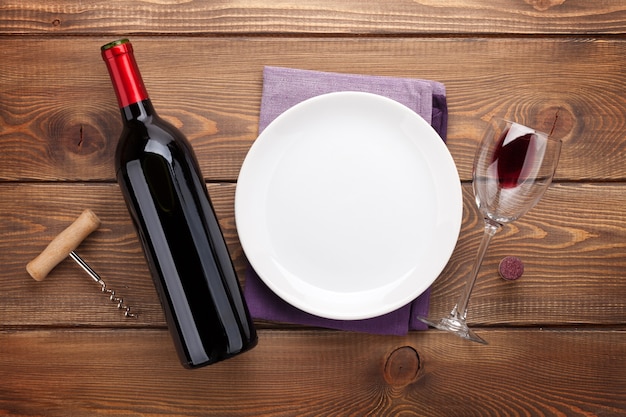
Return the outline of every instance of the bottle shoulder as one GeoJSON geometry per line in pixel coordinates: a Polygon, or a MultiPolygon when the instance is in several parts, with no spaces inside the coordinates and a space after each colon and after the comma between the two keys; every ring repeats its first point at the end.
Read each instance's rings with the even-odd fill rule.
{"type": "Polygon", "coordinates": [[[157,117],[150,117],[143,120],[133,120],[129,121],[125,124],[117,147],[116,160],[120,163],[131,160],[137,159],[141,159],[143,155],[159,155],[169,160],[181,158],[182,155],[193,152],[189,142],[183,134],[175,127],[166,121],[157,117]]]}

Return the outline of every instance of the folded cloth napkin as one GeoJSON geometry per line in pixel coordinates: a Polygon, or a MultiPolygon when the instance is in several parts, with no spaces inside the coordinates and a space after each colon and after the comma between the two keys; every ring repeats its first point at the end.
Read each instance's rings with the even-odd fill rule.
{"type": "MultiPolygon", "coordinates": [[[[444,85],[434,81],[378,76],[366,76],[274,67],[265,67],[259,126],[259,134],[276,117],[297,103],[322,94],[340,91],[354,91],[374,93],[396,100],[413,110],[430,123],[445,142],[447,134],[447,105],[444,85]]],[[[322,318],[302,311],[283,300],[274,293],[265,285],[252,268],[248,267],[246,274],[245,297],[251,314],[254,318],[328,328],[377,334],[404,335],[410,330],[422,330],[428,327],[415,317],[428,315],[430,288],[409,304],[387,314],[369,319],[344,321],[322,318]]]]}

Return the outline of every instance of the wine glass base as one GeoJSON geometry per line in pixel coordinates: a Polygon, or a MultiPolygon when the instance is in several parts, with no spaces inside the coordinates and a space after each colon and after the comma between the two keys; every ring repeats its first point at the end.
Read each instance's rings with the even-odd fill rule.
{"type": "Polygon", "coordinates": [[[464,339],[487,345],[489,343],[477,335],[468,327],[465,321],[453,316],[443,318],[438,321],[432,321],[429,319],[424,317],[418,316],[417,319],[430,326],[456,335],[464,339]]]}

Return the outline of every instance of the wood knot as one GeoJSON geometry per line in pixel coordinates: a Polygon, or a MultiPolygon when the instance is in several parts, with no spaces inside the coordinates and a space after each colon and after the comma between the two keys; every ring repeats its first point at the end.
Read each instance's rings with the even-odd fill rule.
{"type": "Polygon", "coordinates": [[[386,382],[391,385],[401,387],[416,381],[419,375],[419,372],[422,366],[418,352],[413,348],[409,346],[404,346],[394,350],[387,358],[384,368],[384,377],[386,382]]]}
{"type": "Polygon", "coordinates": [[[539,11],[545,11],[555,6],[559,6],[565,2],[565,0],[525,0],[526,3],[530,5],[535,9],[539,11]]]}
{"type": "Polygon", "coordinates": [[[63,158],[72,157],[77,155],[83,157],[88,155],[96,158],[100,158],[109,142],[106,138],[106,133],[101,128],[101,126],[106,126],[107,121],[101,116],[82,109],[68,109],[61,109],[49,115],[48,121],[43,128],[42,137],[50,138],[53,145],[53,151],[56,156],[63,158]]]}
{"type": "Polygon", "coordinates": [[[571,110],[564,106],[553,105],[542,108],[536,115],[536,122],[532,124],[539,130],[548,133],[552,137],[560,139],[566,139],[573,131],[575,129],[576,119],[571,110]]]}

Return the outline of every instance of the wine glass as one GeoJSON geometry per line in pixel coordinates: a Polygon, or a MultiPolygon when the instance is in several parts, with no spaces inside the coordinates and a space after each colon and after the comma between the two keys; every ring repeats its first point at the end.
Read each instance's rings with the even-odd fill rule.
{"type": "Polygon", "coordinates": [[[435,328],[451,332],[463,338],[484,344],[488,343],[467,327],[466,319],[469,299],[485,254],[491,239],[503,224],[513,222],[535,206],[551,183],[558,162],[562,141],[552,138],[547,134],[517,123],[502,119],[494,118],[488,127],[475,155],[473,171],[473,189],[477,206],[484,219],[484,232],[473,268],[461,296],[449,315],[437,321],[432,321],[424,317],[417,317],[423,322],[435,328]]]}

